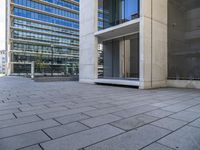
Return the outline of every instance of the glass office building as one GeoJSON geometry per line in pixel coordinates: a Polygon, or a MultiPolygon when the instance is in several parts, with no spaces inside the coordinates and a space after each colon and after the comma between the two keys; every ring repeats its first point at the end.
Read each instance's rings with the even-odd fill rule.
{"type": "Polygon", "coordinates": [[[78,75],[79,49],[79,0],[12,0],[7,0],[7,46],[9,60],[8,65],[9,70],[8,74],[19,74],[30,73],[31,69],[32,62],[34,62],[35,69],[35,73],[38,74],[44,73],[47,75],[53,72],[54,75],[78,75]]]}

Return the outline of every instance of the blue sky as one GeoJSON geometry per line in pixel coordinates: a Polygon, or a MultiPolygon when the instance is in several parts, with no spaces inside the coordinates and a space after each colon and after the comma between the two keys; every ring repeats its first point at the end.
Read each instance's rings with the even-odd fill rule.
{"type": "Polygon", "coordinates": [[[0,17],[0,50],[5,49],[5,0],[0,0],[0,12],[1,10],[0,17]]]}

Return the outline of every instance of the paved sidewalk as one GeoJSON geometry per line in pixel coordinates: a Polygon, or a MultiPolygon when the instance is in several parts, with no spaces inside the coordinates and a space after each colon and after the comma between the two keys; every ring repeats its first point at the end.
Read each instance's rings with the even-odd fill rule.
{"type": "Polygon", "coordinates": [[[27,150],[118,150],[200,150],[200,90],[167,88],[152,90],[140,90],[132,88],[117,87],[96,85],[81,84],[77,82],[59,82],[43,83],[33,82],[32,80],[19,77],[0,77],[0,150],[15,150],[13,149],[27,150]]]}

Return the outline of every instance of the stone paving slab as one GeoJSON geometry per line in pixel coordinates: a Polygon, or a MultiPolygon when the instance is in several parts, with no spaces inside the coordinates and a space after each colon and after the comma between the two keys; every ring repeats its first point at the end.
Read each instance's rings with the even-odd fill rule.
{"type": "Polygon", "coordinates": [[[73,134],[74,135],[67,136],[53,140],[49,141],[50,142],[42,143],[41,145],[44,149],[45,150],[77,150],[79,149],[101,141],[117,135],[122,133],[125,132],[119,129],[108,125],[103,125],[105,126],[102,126],[91,129],[77,133],[73,134]]]}
{"type": "Polygon", "coordinates": [[[160,118],[166,117],[172,114],[172,112],[167,111],[159,109],[160,110],[149,111],[151,112],[145,113],[148,115],[160,118]]]}
{"type": "Polygon", "coordinates": [[[152,124],[159,127],[167,129],[172,131],[177,130],[177,129],[182,127],[188,123],[184,121],[183,121],[170,118],[164,118],[162,119],[161,119],[152,123],[150,124],[152,124]]]}
{"type": "Polygon", "coordinates": [[[5,150],[14,150],[38,143],[43,142],[50,140],[51,139],[47,136],[41,131],[37,131],[35,132],[31,132],[15,136],[10,137],[8,138],[0,139],[0,149],[5,150]]]}
{"type": "Polygon", "coordinates": [[[198,118],[200,117],[200,113],[186,111],[182,111],[180,112],[179,112],[173,115],[169,116],[170,117],[172,118],[181,120],[189,122],[193,121],[198,118]]]}
{"type": "Polygon", "coordinates": [[[91,105],[92,107],[101,109],[104,108],[116,106],[116,105],[108,103],[99,103],[91,105]]]}
{"type": "Polygon", "coordinates": [[[140,114],[150,111],[157,109],[158,109],[158,107],[147,105],[142,105],[144,106],[140,106],[138,107],[133,109],[133,108],[128,109],[113,113],[115,115],[126,118],[129,117],[140,114]]]}
{"type": "Polygon", "coordinates": [[[18,150],[42,150],[40,146],[38,145],[34,145],[32,146],[31,146],[20,149],[18,150]]]}
{"type": "Polygon", "coordinates": [[[73,105],[76,103],[65,101],[59,101],[59,103],[54,102],[54,103],[49,104],[45,104],[46,106],[51,108],[52,107],[61,107],[61,106],[65,107],[70,108],[69,105],[73,105]]]}
{"type": "MultiPolygon", "coordinates": [[[[47,105],[54,104],[53,102],[49,101],[44,101],[42,102],[29,102],[30,105],[35,107],[43,105],[47,105]]],[[[44,99],[42,98],[37,98],[40,99],[44,99]]]]}
{"type": "Polygon", "coordinates": [[[189,150],[199,150],[200,148],[200,128],[196,128],[187,126],[182,128],[176,132],[175,132],[160,140],[158,142],[169,147],[174,148],[172,149],[189,150]]]}
{"type": "Polygon", "coordinates": [[[0,115],[5,115],[6,114],[13,113],[20,112],[19,109],[15,108],[11,109],[2,110],[0,111],[0,115]]]}
{"type": "Polygon", "coordinates": [[[80,121],[82,123],[90,127],[94,127],[110,123],[121,119],[121,117],[119,117],[109,114],[101,116],[88,119],[80,121]]]}
{"type": "Polygon", "coordinates": [[[55,120],[56,120],[62,124],[65,124],[78,121],[86,119],[89,119],[90,117],[84,114],[78,113],[79,114],[74,114],[61,117],[59,117],[57,118],[56,116],[55,120]]]}
{"type": "Polygon", "coordinates": [[[196,105],[200,103],[200,101],[196,100],[190,100],[180,103],[172,105],[171,105],[167,107],[161,108],[168,111],[177,112],[178,112],[191,107],[196,105]]]}
{"type": "Polygon", "coordinates": [[[40,121],[41,119],[39,117],[35,116],[28,116],[28,117],[13,119],[5,120],[0,122],[0,128],[11,127],[9,126],[14,126],[18,125],[32,122],[36,121],[40,121]]]}
{"type": "Polygon", "coordinates": [[[68,115],[80,113],[92,110],[96,109],[95,108],[89,107],[80,107],[82,108],[77,108],[63,111],[59,111],[55,113],[53,112],[51,112],[43,114],[39,114],[40,117],[44,119],[48,119],[53,118],[60,117],[68,115]]]}
{"type": "MultiPolygon", "coordinates": [[[[12,104],[10,105],[9,103],[4,106],[0,106],[0,111],[6,110],[9,109],[13,109],[23,107],[28,107],[31,105],[25,104],[18,104],[14,105],[16,104],[12,104]]],[[[4,104],[5,104],[5,103],[4,102],[4,104]]]]}
{"type": "Polygon", "coordinates": [[[194,106],[187,109],[188,111],[192,111],[195,112],[200,113],[200,105],[196,105],[198,106],[194,106]]]}
{"type": "Polygon", "coordinates": [[[141,150],[174,150],[166,146],[162,145],[158,143],[154,143],[148,146],[141,150]]]}
{"type": "Polygon", "coordinates": [[[184,150],[199,150],[200,132],[200,91],[192,89],[164,88],[149,90],[140,90],[133,88],[128,88],[112,86],[81,84],[77,82],[64,82],[36,83],[29,79],[18,77],[4,77],[0,79],[0,83],[3,88],[0,88],[0,150],[20,149],[29,150],[119,150],[173,150],[177,149],[184,150]]]}
{"type": "Polygon", "coordinates": [[[29,111],[36,110],[45,109],[49,107],[42,105],[41,106],[37,106],[33,107],[32,106],[26,107],[20,107],[19,109],[22,111],[29,111]]]}
{"type": "Polygon", "coordinates": [[[191,123],[189,125],[196,127],[199,127],[200,129],[200,118],[191,123]]]}
{"type": "Polygon", "coordinates": [[[139,115],[132,117],[128,118],[119,120],[120,121],[116,121],[110,124],[112,124],[112,125],[121,129],[129,131],[127,130],[129,130],[137,128],[149,123],[153,122],[154,121],[159,119],[151,116],[150,116],[142,114],[143,115],[139,115]]]}
{"type": "Polygon", "coordinates": [[[75,104],[74,103],[72,104],[68,104],[70,105],[66,104],[66,108],[67,107],[71,109],[79,108],[84,107],[90,107],[91,106],[92,108],[92,105],[95,105],[99,103],[96,101],[92,101],[90,102],[91,101],[87,102],[75,104]]]}
{"type": "Polygon", "coordinates": [[[0,131],[0,138],[3,138],[16,135],[21,134],[28,132],[34,131],[47,128],[50,127],[56,126],[60,125],[60,124],[53,120],[44,120],[46,121],[41,121],[29,123],[16,126],[9,127],[5,128],[1,128],[0,131]]]}
{"type": "Polygon", "coordinates": [[[53,108],[48,108],[37,110],[28,111],[16,113],[13,113],[18,117],[24,117],[28,116],[41,114],[48,113],[55,113],[59,111],[65,110],[69,110],[65,107],[57,107],[53,108]]]}
{"type": "Polygon", "coordinates": [[[123,108],[119,106],[115,106],[117,107],[109,107],[107,108],[94,110],[85,112],[83,113],[92,117],[95,117],[108,114],[122,110],[123,110],[123,108]]]}
{"type": "Polygon", "coordinates": [[[64,125],[58,126],[52,128],[44,129],[44,132],[48,134],[50,137],[54,139],[57,138],[68,135],[74,133],[79,132],[84,130],[89,129],[88,127],[80,123],[76,122],[73,123],[64,125]]]}
{"type": "Polygon", "coordinates": [[[94,145],[84,149],[87,150],[124,150],[122,149],[129,150],[136,150],[140,149],[149,144],[153,142],[170,133],[169,131],[164,129],[149,125],[142,127],[135,130],[130,131],[123,134],[100,143],[94,145]]]}
{"type": "Polygon", "coordinates": [[[14,119],[16,117],[12,114],[3,114],[5,115],[0,115],[0,121],[12,119],[14,119]]]}

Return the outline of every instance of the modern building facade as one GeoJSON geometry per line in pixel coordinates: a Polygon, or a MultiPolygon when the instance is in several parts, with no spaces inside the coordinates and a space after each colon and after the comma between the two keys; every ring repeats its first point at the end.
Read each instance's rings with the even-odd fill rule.
{"type": "Polygon", "coordinates": [[[3,75],[6,71],[6,51],[4,50],[0,50],[0,73],[3,73],[3,75]]]}
{"type": "Polygon", "coordinates": [[[118,84],[122,85],[137,86],[142,89],[165,87],[179,87],[200,88],[200,0],[86,0],[81,0],[80,5],[80,77],[79,75],[80,82],[95,83],[118,84]],[[88,7],[85,6],[90,6],[90,13],[88,13],[88,7]]]}
{"type": "Polygon", "coordinates": [[[26,74],[31,72],[31,67],[34,63],[34,69],[36,74],[40,74],[45,72],[47,75],[53,73],[59,75],[65,74],[66,75],[78,75],[79,45],[79,0],[7,0],[6,6],[7,10],[7,28],[6,47],[8,60],[7,67],[7,75],[15,75],[26,74]]]}

